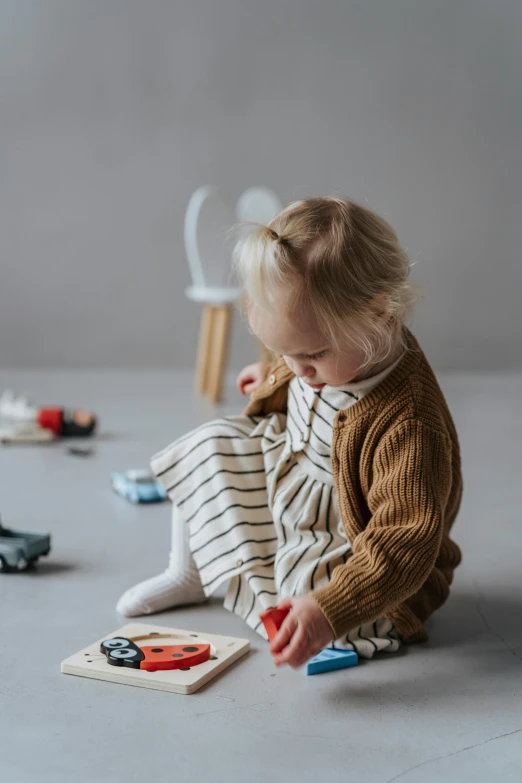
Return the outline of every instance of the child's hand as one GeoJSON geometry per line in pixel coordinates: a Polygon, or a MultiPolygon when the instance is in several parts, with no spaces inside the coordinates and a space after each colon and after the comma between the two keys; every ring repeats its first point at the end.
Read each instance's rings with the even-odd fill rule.
{"type": "Polygon", "coordinates": [[[321,609],[312,597],[308,596],[288,597],[279,603],[278,609],[290,608],[289,612],[271,645],[270,650],[274,657],[274,661],[277,666],[287,663],[293,668],[298,668],[316,655],[334,639],[333,631],[321,609]]]}
{"type": "Polygon", "coordinates": [[[236,385],[241,394],[249,394],[261,385],[264,379],[266,372],[266,367],[264,363],[260,362],[246,366],[239,374],[236,381],[236,385]]]}

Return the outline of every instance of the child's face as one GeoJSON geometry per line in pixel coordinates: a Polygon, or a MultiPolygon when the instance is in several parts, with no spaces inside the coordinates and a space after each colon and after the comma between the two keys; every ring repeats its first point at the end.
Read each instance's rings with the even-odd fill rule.
{"type": "Polygon", "coordinates": [[[311,388],[320,388],[324,385],[337,386],[356,380],[364,360],[362,352],[348,346],[343,351],[337,351],[321,333],[312,313],[301,313],[298,318],[291,319],[284,313],[284,309],[277,315],[253,306],[248,313],[248,319],[251,330],[270,350],[283,356],[288,366],[296,376],[301,377],[311,388]]]}

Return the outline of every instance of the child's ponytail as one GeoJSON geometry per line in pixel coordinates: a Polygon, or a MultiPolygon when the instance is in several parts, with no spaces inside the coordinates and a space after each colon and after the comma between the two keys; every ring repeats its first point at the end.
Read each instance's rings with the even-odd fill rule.
{"type": "Polygon", "coordinates": [[[235,271],[243,285],[244,293],[248,301],[256,304],[268,310],[273,311],[275,306],[274,295],[285,283],[287,275],[290,269],[290,261],[284,239],[272,227],[263,225],[255,225],[253,229],[242,238],[235,247],[233,259],[235,271]]]}

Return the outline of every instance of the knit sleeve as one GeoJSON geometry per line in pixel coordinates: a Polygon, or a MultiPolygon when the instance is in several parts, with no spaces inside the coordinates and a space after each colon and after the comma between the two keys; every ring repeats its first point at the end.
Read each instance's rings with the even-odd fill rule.
{"type": "MultiPolygon", "coordinates": [[[[365,529],[352,541],[352,555],[346,563],[334,569],[330,583],[312,593],[332,627],[336,638],[391,611],[413,594],[422,586],[433,568],[441,545],[445,511],[451,485],[451,444],[446,435],[417,420],[408,420],[393,428],[381,441],[374,454],[372,469],[373,474],[366,501],[372,515],[365,529]]],[[[342,482],[343,467],[340,463],[339,469],[342,482]]]]}

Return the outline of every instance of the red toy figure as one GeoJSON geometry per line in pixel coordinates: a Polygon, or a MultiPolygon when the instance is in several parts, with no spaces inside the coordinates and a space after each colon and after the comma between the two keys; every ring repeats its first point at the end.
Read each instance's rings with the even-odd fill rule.
{"type": "Polygon", "coordinates": [[[0,417],[26,426],[29,425],[52,432],[55,437],[81,437],[90,436],[95,430],[97,421],[96,416],[92,413],[81,409],[71,410],[59,407],[38,407],[31,405],[25,397],[16,397],[11,391],[5,391],[0,398],[0,417]]]}

